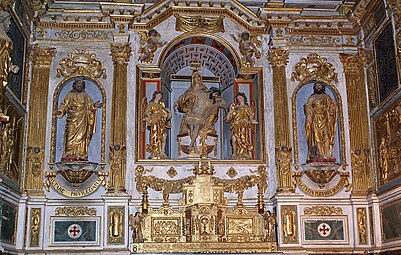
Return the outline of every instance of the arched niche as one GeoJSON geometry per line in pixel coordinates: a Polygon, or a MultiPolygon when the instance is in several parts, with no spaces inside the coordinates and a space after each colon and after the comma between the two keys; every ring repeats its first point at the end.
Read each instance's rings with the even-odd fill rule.
{"type": "Polygon", "coordinates": [[[85,81],[85,91],[94,102],[98,101],[102,103],[102,106],[96,110],[96,120],[95,131],[89,144],[88,149],[88,161],[103,165],[105,164],[105,136],[106,114],[106,93],[99,81],[86,77],[68,77],[58,84],[53,95],[53,103],[52,110],[53,116],[52,120],[51,143],[50,164],[51,166],[60,161],[63,154],[65,141],[64,133],[65,135],[66,115],[59,119],[56,113],[59,108],[61,103],[66,96],[72,89],[74,81],[79,79],[85,81]]]}
{"type": "Polygon", "coordinates": [[[341,96],[336,87],[327,80],[315,77],[301,81],[293,93],[292,100],[293,110],[292,114],[293,122],[293,141],[295,150],[294,151],[294,163],[296,167],[310,163],[308,160],[308,147],[305,123],[306,119],[305,110],[305,105],[310,97],[314,94],[314,85],[317,83],[322,83],[325,88],[325,93],[337,103],[337,110],[336,125],[334,133],[334,143],[332,151],[332,155],[335,159],[334,164],[346,166],[345,157],[345,153],[343,115],[342,103],[341,96]]]}
{"type": "MultiPolygon", "coordinates": [[[[176,111],[174,104],[190,85],[192,71],[190,67],[191,61],[196,60],[200,62],[200,71],[206,88],[217,87],[222,91],[221,97],[226,101],[228,108],[235,100],[236,92],[243,92],[247,95],[249,102],[255,101],[257,105],[258,124],[252,135],[252,141],[257,142],[251,156],[253,160],[264,160],[264,147],[259,138],[263,133],[262,129],[263,117],[260,110],[263,106],[261,69],[257,68],[247,69],[248,73],[247,77],[241,75],[241,68],[240,59],[231,45],[222,38],[208,35],[188,33],[178,37],[169,43],[161,54],[158,63],[158,68],[154,68],[138,65],[137,109],[143,109],[144,97],[149,102],[154,91],[160,90],[164,93],[163,100],[172,113],[171,127],[167,132],[166,153],[168,158],[173,160],[184,159],[179,153],[179,145],[177,141],[182,114],[176,111]]],[[[218,136],[216,153],[208,158],[218,160],[230,160],[232,153],[230,141],[231,134],[230,125],[225,119],[226,113],[220,109],[218,121],[215,126],[218,136]]],[[[149,132],[141,116],[143,112],[138,115],[137,138],[138,136],[137,160],[147,160],[150,153],[146,152],[146,146],[149,140],[149,132]]]]}

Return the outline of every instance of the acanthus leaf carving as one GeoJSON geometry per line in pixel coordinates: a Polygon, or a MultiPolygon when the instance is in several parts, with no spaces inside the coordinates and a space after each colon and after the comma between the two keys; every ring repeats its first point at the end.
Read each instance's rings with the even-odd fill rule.
{"type": "Polygon", "coordinates": [[[343,213],[342,208],[338,207],[330,206],[319,205],[315,206],[307,207],[304,209],[304,215],[307,216],[317,215],[318,216],[328,216],[339,215],[343,215],[343,213]]]}

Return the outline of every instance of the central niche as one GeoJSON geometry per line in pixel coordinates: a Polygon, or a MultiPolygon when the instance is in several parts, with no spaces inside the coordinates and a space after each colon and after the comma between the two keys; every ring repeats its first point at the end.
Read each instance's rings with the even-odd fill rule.
{"type": "Polygon", "coordinates": [[[236,57],[228,48],[221,43],[213,39],[205,37],[190,37],[182,40],[170,47],[162,58],[160,70],[150,69],[139,67],[140,78],[137,101],[138,117],[138,126],[137,130],[138,138],[137,155],[138,159],[164,160],[187,160],[203,158],[222,160],[260,160],[262,153],[260,141],[261,127],[261,119],[259,109],[263,105],[260,99],[259,78],[259,73],[254,71],[248,75],[246,80],[237,78],[239,73],[236,57]]]}

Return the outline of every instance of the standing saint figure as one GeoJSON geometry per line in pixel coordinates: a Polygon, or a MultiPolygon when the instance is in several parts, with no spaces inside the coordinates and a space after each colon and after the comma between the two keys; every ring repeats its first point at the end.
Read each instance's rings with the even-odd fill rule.
{"type": "Polygon", "coordinates": [[[11,59],[10,54],[13,48],[13,45],[11,40],[6,33],[9,31],[10,21],[10,14],[7,12],[0,12],[0,81],[1,83],[0,92],[4,91],[4,87],[8,84],[8,77],[10,73],[15,73],[15,74],[19,71],[19,67],[11,63],[11,59]]]}
{"type": "MultiPolygon", "coordinates": [[[[149,138],[149,143],[146,148],[146,151],[150,153],[149,159],[166,159],[165,149],[167,136],[167,128],[170,128],[170,120],[172,116],[170,111],[165,105],[163,99],[162,101],[163,93],[160,91],[155,91],[151,99],[144,109],[145,109],[145,119],[147,126],[150,131],[149,138]]],[[[145,100],[146,103],[146,97],[145,100]]]]}
{"type": "Polygon", "coordinates": [[[66,114],[66,121],[64,137],[64,151],[61,162],[84,161],[88,161],[88,147],[94,133],[95,133],[96,121],[96,110],[102,106],[102,103],[98,101],[94,103],[90,97],[85,91],[85,82],[80,79],[74,81],[73,88],[66,96],[61,103],[59,108],[56,112],[58,118],[62,118],[66,114]]]}
{"type": "Polygon", "coordinates": [[[330,162],[334,163],[336,159],[332,156],[332,152],[336,128],[337,116],[337,102],[325,93],[325,85],[321,82],[316,82],[314,85],[314,93],[308,98],[307,102],[304,106],[305,115],[306,117],[305,126],[308,149],[308,154],[307,163],[316,162],[330,162]]]}
{"type": "Polygon", "coordinates": [[[257,123],[256,118],[256,110],[253,103],[253,107],[250,107],[247,102],[247,98],[245,93],[240,92],[236,95],[237,103],[238,104],[232,103],[226,118],[231,124],[231,141],[233,152],[232,159],[251,159],[250,153],[253,149],[250,136],[251,131],[257,123]]]}

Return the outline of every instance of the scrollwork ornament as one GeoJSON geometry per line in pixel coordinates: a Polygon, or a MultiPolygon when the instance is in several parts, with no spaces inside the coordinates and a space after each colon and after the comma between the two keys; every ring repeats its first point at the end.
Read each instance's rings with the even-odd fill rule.
{"type": "Polygon", "coordinates": [[[113,35],[112,32],[103,31],[97,30],[93,31],[87,30],[71,31],[67,30],[64,30],[60,31],[55,33],[55,34],[59,39],[64,40],[72,40],[91,41],[96,40],[109,41],[113,39],[113,35]]]}
{"type": "Polygon", "coordinates": [[[67,216],[71,217],[86,216],[84,215],[92,216],[96,216],[96,208],[92,208],[80,206],[81,207],[74,207],[66,206],[64,207],[58,207],[57,206],[55,215],[58,216],[64,215],[67,216]]]}
{"type": "Polygon", "coordinates": [[[327,206],[320,205],[316,206],[306,207],[304,210],[304,215],[307,216],[328,216],[343,215],[343,213],[342,208],[333,206],[327,206]]]}
{"type": "Polygon", "coordinates": [[[113,44],[111,44],[111,54],[113,61],[114,62],[118,64],[127,65],[129,60],[131,56],[131,48],[129,44],[115,43],[113,44]]]}
{"type": "Polygon", "coordinates": [[[337,82],[338,80],[337,73],[335,72],[335,68],[333,64],[327,62],[327,58],[321,57],[315,53],[311,53],[305,58],[301,58],[301,61],[295,65],[291,78],[292,81],[305,81],[314,79],[319,78],[327,82],[337,82]]]}
{"type": "Polygon", "coordinates": [[[96,58],[96,54],[92,53],[92,54],[88,52],[90,51],[77,49],[74,53],[70,53],[67,58],[62,59],[59,63],[60,68],[57,69],[57,77],[68,77],[85,76],[94,79],[102,77],[104,80],[106,77],[106,70],[103,66],[103,64],[100,60],[96,58]]]}
{"type": "Polygon", "coordinates": [[[271,49],[270,49],[268,53],[268,59],[270,63],[273,67],[284,67],[288,62],[289,52],[285,49],[281,47],[275,47],[271,49]]]}

